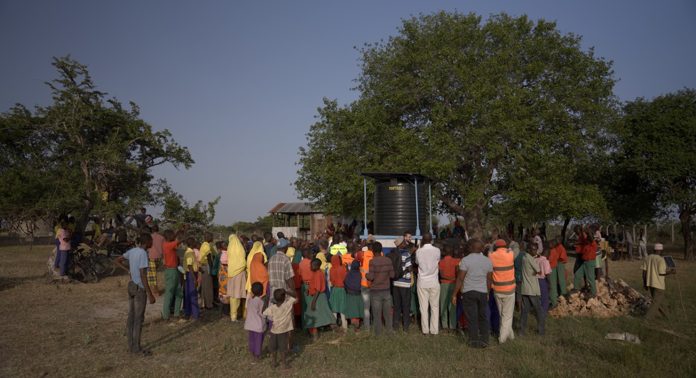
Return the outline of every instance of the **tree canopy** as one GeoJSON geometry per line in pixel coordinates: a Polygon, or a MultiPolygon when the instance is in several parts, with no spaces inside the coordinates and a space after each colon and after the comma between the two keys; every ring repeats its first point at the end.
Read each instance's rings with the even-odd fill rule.
{"type": "Polygon", "coordinates": [[[485,22],[477,15],[441,12],[404,20],[396,35],[383,42],[367,45],[361,50],[362,72],[358,80],[359,99],[346,106],[339,106],[336,101],[326,100],[307,136],[307,147],[300,149],[296,189],[302,197],[315,200],[329,212],[349,215],[362,213],[362,182],[359,176],[360,171],[410,171],[427,175],[435,182],[434,195],[442,211],[463,216],[470,234],[480,236],[486,216],[493,211],[528,221],[559,217],[607,216],[608,212],[599,187],[589,170],[597,159],[608,154],[605,145],[606,127],[616,119],[616,100],[613,94],[614,81],[610,62],[595,56],[593,50],[582,50],[579,36],[559,32],[554,23],[503,14],[492,16],[485,22]]]}
{"type": "Polygon", "coordinates": [[[186,224],[196,231],[202,231],[212,226],[215,216],[215,208],[219,201],[220,197],[204,204],[200,199],[195,204],[191,205],[179,194],[167,188],[162,195],[163,212],[162,213],[162,221],[177,228],[181,225],[186,224]]]}
{"type": "Polygon", "coordinates": [[[39,107],[33,112],[19,104],[0,116],[0,148],[3,152],[0,159],[0,219],[20,222],[51,218],[63,213],[75,213],[79,230],[86,225],[89,216],[93,213],[105,215],[125,214],[145,204],[158,203],[156,195],[168,188],[166,181],[155,179],[151,170],[156,166],[167,164],[188,169],[194,162],[187,148],[178,144],[167,129],[156,131],[146,122],[140,118],[138,106],[131,102],[126,109],[116,98],[107,98],[107,94],[98,90],[85,66],[68,57],[54,58],[53,64],[59,76],[46,84],[51,88],[53,103],[46,107],[39,107]]]}
{"type": "Polygon", "coordinates": [[[657,97],[650,101],[640,98],[625,105],[624,112],[624,121],[620,130],[623,142],[623,167],[640,179],[641,187],[635,188],[637,192],[655,192],[654,202],[647,201],[638,205],[644,208],[676,208],[679,213],[684,241],[685,257],[692,259],[694,256],[691,238],[691,227],[696,208],[696,148],[696,89],[684,89],[676,92],[657,97]]]}

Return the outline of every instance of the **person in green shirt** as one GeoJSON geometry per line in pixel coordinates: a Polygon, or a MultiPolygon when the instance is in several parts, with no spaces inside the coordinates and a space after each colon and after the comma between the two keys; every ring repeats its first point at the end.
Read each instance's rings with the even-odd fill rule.
{"type": "Polygon", "coordinates": [[[538,248],[536,242],[530,241],[527,246],[527,252],[522,263],[522,286],[521,290],[522,298],[522,307],[519,334],[524,335],[526,331],[528,314],[533,307],[536,316],[538,327],[538,333],[543,336],[545,332],[545,321],[546,313],[542,309],[540,300],[541,296],[540,288],[537,276],[540,270],[538,263],[535,258],[538,248]]]}

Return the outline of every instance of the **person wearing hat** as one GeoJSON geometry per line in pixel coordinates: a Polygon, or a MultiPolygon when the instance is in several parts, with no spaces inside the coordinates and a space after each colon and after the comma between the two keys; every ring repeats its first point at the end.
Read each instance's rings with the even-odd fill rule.
{"type": "Polygon", "coordinates": [[[502,344],[509,339],[514,339],[514,332],[512,326],[515,303],[516,284],[515,269],[515,254],[512,250],[508,249],[506,241],[502,239],[499,239],[494,242],[494,251],[489,253],[488,257],[491,261],[493,267],[492,284],[494,295],[500,316],[499,342],[502,344]]]}
{"type": "Polygon", "coordinates": [[[666,289],[665,280],[665,276],[676,273],[675,268],[668,268],[663,256],[662,258],[663,249],[663,245],[659,243],[654,245],[654,249],[643,262],[641,266],[644,286],[645,289],[648,290],[652,300],[650,307],[646,315],[646,319],[653,319],[659,311],[667,319],[667,313],[665,308],[662,304],[664,300],[664,293],[666,289]]]}
{"type": "Polygon", "coordinates": [[[296,297],[294,278],[295,275],[292,266],[290,259],[287,255],[286,252],[289,246],[288,239],[282,238],[278,240],[277,249],[277,253],[272,256],[268,261],[269,285],[269,292],[274,293],[276,289],[284,289],[287,294],[293,297],[296,297]]]}

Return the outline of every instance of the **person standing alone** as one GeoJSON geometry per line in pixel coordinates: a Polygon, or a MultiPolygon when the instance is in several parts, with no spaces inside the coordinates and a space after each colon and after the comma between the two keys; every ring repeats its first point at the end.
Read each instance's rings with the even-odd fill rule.
{"type": "Polygon", "coordinates": [[[649,309],[646,315],[646,319],[653,319],[659,311],[666,319],[668,317],[667,312],[662,304],[664,299],[664,293],[666,288],[665,281],[665,276],[676,273],[673,268],[667,268],[666,260],[662,256],[663,248],[662,244],[657,243],[654,247],[654,252],[650,254],[643,262],[641,267],[643,278],[644,288],[649,291],[652,301],[649,309]]]}
{"type": "Polygon", "coordinates": [[[115,264],[130,273],[130,280],[128,284],[129,305],[129,309],[126,327],[126,331],[128,339],[129,351],[134,354],[150,355],[150,352],[142,349],[140,344],[143,321],[148,298],[151,305],[155,303],[155,298],[148,283],[147,276],[147,271],[149,263],[147,251],[152,245],[152,239],[149,233],[144,233],[139,237],[137,247],[131,249],[115,260],[115,264]],[[123,264],[124,260],[129,260],[129,270],[123,264]]]}

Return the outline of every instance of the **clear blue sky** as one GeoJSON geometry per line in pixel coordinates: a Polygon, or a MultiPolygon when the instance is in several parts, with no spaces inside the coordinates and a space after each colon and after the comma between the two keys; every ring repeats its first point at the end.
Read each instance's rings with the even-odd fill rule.
{"type": "Polygon", "coordinates": [[[305,143],[305,135],[324,96],[347,104],[358,95],[350,89],[359,73],[357,46],[393,36],[404,17],[448,9],[487,15],[498,12],[555,20],[562,31],[580,34],[586,48],[594,46],[598,55],[614,61],[615,76],[620,80],[614,90],[620,99],[649,98],[685,87],[696,87],[696,1],[323,1],[64,1],[0,0],[0,111],[7,111],[15,102],[30,106],[48,104],[51,98],[44,82],[55,77],[50,57],[68,55],[87,65],[98,86],[125,103],[132,100],[141,106],[143,118],[157,129],[169,128],[179,142],[189,147],[196,163],[188,172],[164,168],[155,172],[166,179],[191,202],[222,196],[216,221],[225,225],[238,220],[254,220],[277,203],[297,200],[292,183],[296,175],[297,148],[305,143]]]}

